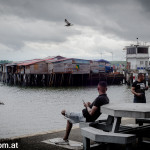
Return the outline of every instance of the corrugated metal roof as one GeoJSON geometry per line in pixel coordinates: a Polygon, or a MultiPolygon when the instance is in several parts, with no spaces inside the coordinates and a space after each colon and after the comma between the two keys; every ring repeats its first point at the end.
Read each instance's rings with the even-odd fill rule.
{"type": "Polygon", "coordinates": [[[63,59],[55,60],[57,59],[49,60],[46,62],[53,62],[51,63],[59,62],[67,60],[71,60],[73,58],[63,58],[65,59],[63,59]]]}
{"type": "Polygon", "coordinates": [[[26,66],[36,63],[44,61],[45,60],[31,60],[33,61],[22,62],[24,63],[17,64],[17,66],[26,66]]]}
{"type": "Polygon", "coordinates": [[[15,62],[8,64],[6,65],[9,66],[16,66],[14,65],[21,66],[26,66],[41,62],[45,61],[47,63],[53,62],[52,63],[65,61],[68,60],[72,60],[76,62],[77,61],[78,63],[78,60],[80,64],[81,63],[87,62],[92,60],[79,59],[75,58],[67,58],[60,56],[56,56],[50,57],[50,56],[43,59],[36,59],[23,61],[15,62]]]}
{"type": "Polygon", "coordinates": [[[110,62],[104,59],[101,59],[96,61],[101,62],[110,63],[110,62]]]}
{"type": "Polygon", "coordinates": [[[52,63],[65,61],[68,60],[75,60],[88,61],[92,61],[90,60],[81,59],[73,58],[66,58],[62,59],[49,61],[47,62],[52,62],[52,63]]]}
{"type": "Polygon", "coordinates": [[[6,66],[13,66],[18,65],[24,63],[29,63],[27,62],[42,60],[40,59],[34,59],[32,60],[28,60],[22,61],[18,61],[7,64],[6,66]]]}
{"type": "Polygon", "coordinates": [[[46,62],[48,63],[57,61],[65,59],[69,59],[61,56],[56,56],[51,59],[48,59],[46,62]]]}
{"type": "Polygon", "coordinates": [[[61,58],[65,58],[61,56],[49,57],[51,56],[47,57],[43,59],[39,59],[35,60],[36,59],[32,60],[26,61],[22,63],[16,65],[21,66],[26,66],[30,65],[44,61],[47,61],[45,62],[50,61],[56,58],[56,59],[59,58],[57,59],[61,58]]]}

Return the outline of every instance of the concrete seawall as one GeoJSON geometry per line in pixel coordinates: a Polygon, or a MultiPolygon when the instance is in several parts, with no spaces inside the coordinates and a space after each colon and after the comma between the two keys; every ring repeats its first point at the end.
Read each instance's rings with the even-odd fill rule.
{"type": "MultiPolygon", "coordinates": [[[[61,130],[50,131],[36,134],[28,135],[19,137],[15,137],[8,139],[1,139],[0,141],[1,145],[3,143],[7,143],[11,144],[14,143],[18,143],[19,150],[63,150],[68,149],[68,146],[67,148],[56,145],[51,144],[47,144],[43,142],[43,141],[55,138],[62,138],[65,132],[65,129],[61,129],[61,130]]],[[[70,136],[70,140],[82,143],[82,137],[80,133],[80,129],[75,127],[72,131],[70,136]]],[[[136,119],[124,118],[123,117],[122,122],[123,125],[128,124],[134,124],[136,119]]],[[[98,146],[93,143],[95,147],[91,148],[94,149],[101,149],[105,150],[106,148],[105,144],[102,144],[98,146]]],[[[119,149],[124,149],[124,146],[122,145],[116,145],[112,144],[112,149],[121,150],[119,149]]],[[[145,146],[141,149],[147,150],[149,149],[148,145],[143,145],[145,146]]],[[[71,149],[78,149],[74,147],[73,147],[70,148],[71,149]]],[[[135,145],[134,148],[136,150],[137,148],[135,145]]],[[[80,149],[82,149],[82,147],[78,148],[80,149]]]]}

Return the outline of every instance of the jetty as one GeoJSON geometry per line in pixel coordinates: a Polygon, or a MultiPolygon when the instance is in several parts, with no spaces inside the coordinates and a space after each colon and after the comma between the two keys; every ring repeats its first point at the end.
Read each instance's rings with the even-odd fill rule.
{"type": "Polygon", "coordinates": [[[23,61],[8,63],[0,64],[0,81],[9,85],[14,85],[35,86],[48,86],[52,87],[59,86],[82,86],[95,85],[101,80],[105,80],[109,84],[121,84],[123,83],[124,75],[119,73],[113,73],[113,69],[108,61],[102,59],[100,60],[89,60],[73,58],[67,58],[60,56],[57,56],[53,57],[49,57],[42,59],[36,59],[23,61]]]}

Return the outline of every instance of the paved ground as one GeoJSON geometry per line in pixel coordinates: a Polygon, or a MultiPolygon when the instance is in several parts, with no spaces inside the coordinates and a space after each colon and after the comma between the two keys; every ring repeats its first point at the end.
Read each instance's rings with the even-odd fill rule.
{"type": "MultiPolygon", "coordinates": [[[[63,137],[65,131],[60,131],[58,132],[50,133],[37,135],[26,137],[19,138],[10,140],[11,139],[5,140],[0,140],[0,143],[7,143],[7,142],[11,144],[12,143],[18,142],[19,150],[66,150],[66,148],[59,147],[54,145],[43,143],[42,141],[54,138],[63,137]]],[[[78,127],[77,129],[73,129],[70,136],[70,140],[81,142],[82,142],[82,137],[80,133],[80,129],[78,127]]],[[[126,148],[122,145],[115,145],[113,144],[109,147],[113,150],[123,150],[126,148]]],[[[136,150],[148,150],[150,149],[150,145],[148,148],[148,144],[144,144],[139,148],[138,148],[134,145],[133,149],[136,150]]],[[[94,149],[104,150],[106,149],[106,145],[101,145],[101,146],[93,148],[91,149],[96,150],[94,149]]],[[[131,119],[129,120],[125,120],[124,119],[123,124],[130,123],[134,123],[134,122],[133,118],[131,121],[131,119]]]]}

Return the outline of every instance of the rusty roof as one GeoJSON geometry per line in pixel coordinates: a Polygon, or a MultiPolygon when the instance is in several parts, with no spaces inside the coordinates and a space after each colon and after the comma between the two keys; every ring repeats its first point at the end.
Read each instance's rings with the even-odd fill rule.
{"type": "Polygon", "coordinates": [[[79,60],[88,61],[92,61],[90,60],[83,59],[73,58],[62,58],[64,59],[60,59],[54,60],[56,59],[46,61],[49,63],[61,62],[67,60],[79,60]]]}
{"type": "Polygon", "coordinates": [[[44,62],[50,61],[54,59],[58,59],[56,58],[60,59],[61,58],[65,58],[61,56],[56,56],[54,57],[47,57],[43,59],[36,59],[22,62],[22,63],[17,64],[17,66],[26,66],[30,65],[41,62],[46,61],[44,62]]]}

